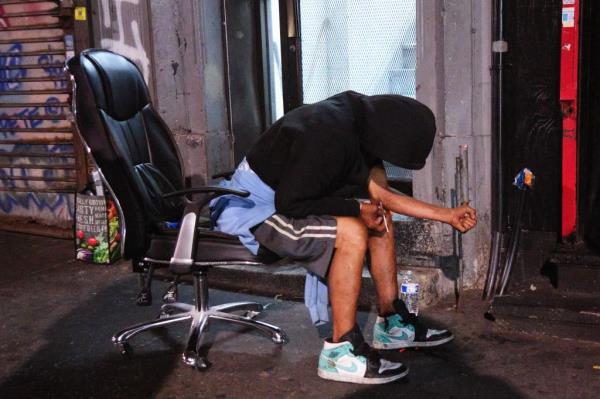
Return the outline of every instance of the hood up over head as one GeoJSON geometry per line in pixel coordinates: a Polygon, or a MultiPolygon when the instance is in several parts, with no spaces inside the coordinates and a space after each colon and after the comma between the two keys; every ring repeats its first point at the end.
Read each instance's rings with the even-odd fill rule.
{"type": "Polygon", "coordinates": [[[360,97],[363,107],[363,131],[360,137],[360,143],[362,148],[369,156],[373,156],[403,168],[415,170],[423,167],[432,147],[436,131],[435,118],[432,111],[425,105],[411,98],[398,95],[376,95],[360,97]]]}

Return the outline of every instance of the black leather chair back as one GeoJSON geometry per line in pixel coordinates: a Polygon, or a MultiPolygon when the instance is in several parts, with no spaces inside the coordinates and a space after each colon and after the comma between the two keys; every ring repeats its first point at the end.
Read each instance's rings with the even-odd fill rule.
{"type": "Polygon", "coordinates": [[[171,133],[152,105],[146,84],[137,66],[127,58],[106,50],[90,49],[67,61],[67,68],[75,80],[74,109],[79,132],[97,164],[117,198],[124,215],[126,231],[124,254],[125,258],[137,258],[142,256],[147,249],[149,236],[161,221],[178,219],[183,214],[179,199],[164,200],[162,194],[184,188],[181,162],[171,133]]]}

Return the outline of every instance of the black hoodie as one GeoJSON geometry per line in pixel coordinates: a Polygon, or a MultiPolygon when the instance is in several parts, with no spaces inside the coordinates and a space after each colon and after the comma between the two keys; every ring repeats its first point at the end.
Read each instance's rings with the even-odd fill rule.
{"type": "Polygon", "coordinates": [[[369,170],[383,160],[408,169],[419,169],[423,167],[432,146],[436,128],[433,113],[424,105],[413,99],[397,95],[366,96],[352,91],[347,91],[317,103],[300,107],[290,112],[276,122],[262,135],[249,151],[247,159],[251,167],[264,182],[274,189],[276,212],[291,217],[305,217],[309,215],[354,216],[359,215],[359,203],[351,198],[366,195],[369,170]]]}

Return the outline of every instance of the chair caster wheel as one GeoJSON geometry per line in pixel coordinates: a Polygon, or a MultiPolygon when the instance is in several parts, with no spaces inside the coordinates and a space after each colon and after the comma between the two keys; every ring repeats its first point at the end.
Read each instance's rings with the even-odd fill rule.
{"type": "Polygon", "coordinates": [[[150,306],[152,303],[152,294],[150,290],[142,289],[138,294],[137,298],[136,299],[136,304],[139,306],[150,306]]]}
{"type": "Polygon", "coordinates": [[[126,342],[122,343],[117,345],[121,355],[126,358],[130,358],[133,354],[133,350],[131,346],[126,342]]]}
{"type": "Polygon", "coordinates": [[[288,340],[286,334],[282,331],[278,332],[275,332],[273,333],[271,338],[274,343],[277,344],[284,344],[288,342],[288,340]]]}
{"type": "Polygon", "coordinates": [[[177,298],[178,294],[177,284],[171,284],[168,288],[166,292],[164,294],[162,298],[163,303],[168,304],[177,302],[177,298]]]}
{"type": "Polygon", "coordinates": [[[196,370],[201,371],[205,371],[209,369],[212,364],[207,359],[202,357],[198,357],[196,361],[196,365],[194,367],[196,370]]]}
{"type": "Polygon", "coordinates": [[[246,318],[253,319],[258,315],[261,313],[257,311],[247,311],[244,315],[246,318]]]}
{"type": "Polygon", "coordinates": [[[192,354],[188,354],[184,353],[182,357],[185,364],[200,371],[206,370],[211,366],[211,362],[208,361],[205,357],[198,355],[194,353],[192,354]]]}
{"type": "Polygon", "coordinates": [[[173,315],[173,312],[171,311],[165,311],[163,310],[158,314],[157,319],[163,319],[168,318],[173,315]]]}

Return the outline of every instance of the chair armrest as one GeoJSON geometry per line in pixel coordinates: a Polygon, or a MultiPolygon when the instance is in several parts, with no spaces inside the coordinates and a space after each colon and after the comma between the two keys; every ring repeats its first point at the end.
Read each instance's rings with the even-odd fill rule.
{"type": "Polygon", "coordinates": [[[234,174],[235,170],[230,170],[228,171],[220,172],[213,175],[212,174],[212,179],[216,179],[223,178],[227,180],[229,180],[233,174],[234,174]]]}
{"type": "Polygon", "coordinates": [[[249,192],[236,190],[214,186],[203,186],[199,187],[194,187],[180,190],[168,193],[162,195],[163,198],[169,198],[182,196],[190,194],[205,193],[213,193],[218,195],[212,197],[211,199],[216,197],[220,195],[230,194],[235,195],[242,197],[247,197],[251,194],[249,192]]]}
{"type": "Polygon", "coordinates": [[[169,267],[170,271],[176,274],[182,274],[189,273],[194,261],[194,253],[196,246],[196,234],[197,226],[200,210],[206,206],[211,200],[219,196],[231,194],[243,197],[248,197],[251,193],[244,191],[240,191],[220,187],[206,186],[175,191],[170,193],[164,194],[162,198],[170,198],[189,194],[200,193],[205,194],[195,201],[187,201],[184,212],[173,255],[170,261],[169,267]]]}

